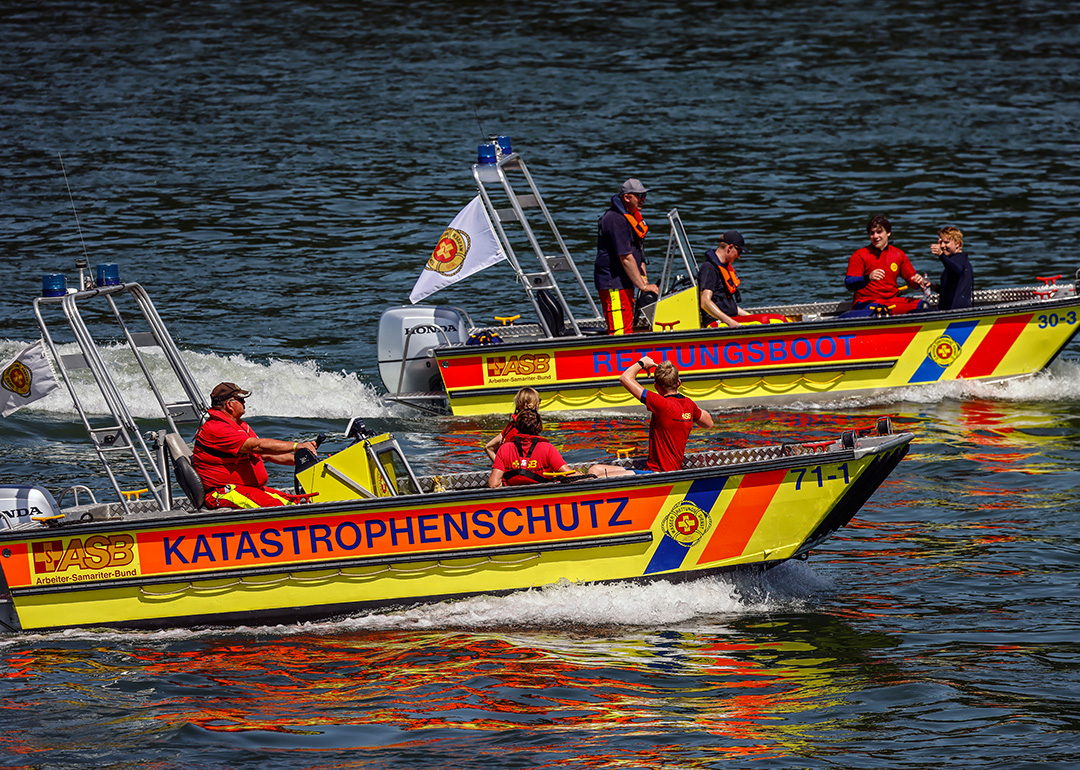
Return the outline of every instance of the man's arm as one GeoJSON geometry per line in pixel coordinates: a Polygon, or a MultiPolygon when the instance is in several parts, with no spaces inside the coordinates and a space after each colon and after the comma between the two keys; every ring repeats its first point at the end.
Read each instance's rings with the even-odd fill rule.
{"type": "Polygon", "coordinates": [[[295,450],[301,448],[309,449],[315,454],[316,448],[314,441],[298,442],[291,442],[266,438],[251,437],[247,439],[239,449],[239,454],[255,454],[266,460],[277,464],[290,465],[295,463],[295,450]]]}
{"type": "MultiPolygon", "coordinates": [[[[737,327],[741,325],[729,316],[719,309],[713,300],[713,291],[710,289],[701,290],[700,299],[700,307],[711,316],[718,319],[729,327],[737,327]]],[[[741,312],[740,307],[740,314],[746,314],[741,312]]]]}
{"type": "Polygon", "coordinates": [[[634,363],[620,374],[620,383],[635,399],[640,400],[645,388],[636,382],[636,378],[637,374],[644,369],[651,368],[656,366],[655,362],[648,356],[643,356],[639,361],[634,363]]]}
{"type": "Polygon", "coordinates": [[[651,291],[659,295],[659,288],[654,284],[648,283],[647,277],[643,270],[639,269],[635,257],[632,253],[629,253],[618,256],[624,271],[636,288],[641,291],[651,291]]]}
{"type": "Polygon", "coordinates": [[[489,475],[488,482],[488,488],[497,488],[501,487],[504,474],[504,470],[493,468],[489,475]]]}
{"type": "Polygon", "coordinates": [[[714,424],[713,420],[709,412],[700,409],[700,414],[694,421],[696,425],[705,428],[712,428],[714,424]]]}
{"type": "Polygon", "coordinates": [[[929,284],[929,281],[916,271],[909,259],[905,254],[900,264],[900,272],[905,281],[909,286],[913,284],[921,288],[929,284]]]}
{"type": "Polygon", "coordinates": [[[494,437],[485,444],[484,449],[492,462],[494,462],[496,456],[496,452],[503,442],[502,432],[494,437]]]}
{"type": "Polygon", "coordinates": [[[861,249],[852,254],[849,260],[845,280],[845,287],[850,291],[855,292],[865,287],[873,280],[882,280],[885,276],[884,270],[878,269],[867,272],[865,263],[860,256],[861,249]]]}

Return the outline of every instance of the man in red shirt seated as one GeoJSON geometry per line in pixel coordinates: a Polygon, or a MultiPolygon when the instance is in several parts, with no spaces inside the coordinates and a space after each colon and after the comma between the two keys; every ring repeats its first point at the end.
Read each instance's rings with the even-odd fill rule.
{"type": "Polygon", "coordinates": [[[545,439],[540,437],[543,427],[540,415],[534,408],[524,408],[515,419],[517,435],[502,444],[496,453],[487,484],[491,488],[538,483],[552,480],[544,475],[551,472],[567,473],[570,469],[556,449],[545,439]]]}
{"type": "Polygon", "coordinates": [[[701,409],[691,400],[677,392],[681,382],[678,371],[670,361],[665,361],[657,365],[649,356],[644,356],[620,375],[620,383],[652,413],[649,431],[649,454],[644,471],[635,471],[618,466],[598,464],[591,467],[588,472],[599,477],[624,475],[635,473],[678,470],[682,469],[687,439],[694,424],[707,428],[713,427],[713,421],[709,413],[701,409]],[[636,377],[639,372],[654,367],[656,371],[654,377],[656,392],[649,391],[637,383],[636,377]]]}
{"type": "Polygon", "coordinates": [[[897,278],[902,277],[909,285],[914,284],[921,288],[929,285],[929,281],[916,272],[905,253],[890,243],[891,225],[886,217],[880,215],[872,217],[866,226],[870,244],[854,252],[849,260],[844,286],[854,292],[853,311],[878,309],[890,315],[897,315],[927,308],[922,298],[898,296],[897,278]]]}
{"type": "Polygon", "coordinates": [[[294,465],[294,452],[301,447],[315,452],[315,442],[291,442],[257,437],[253,429],[242,419],[246,411],[245,399],[252,394],[233,383],[225,382],[217,385],[211,393],[211,407],[195,438],[192,463],[205,488],[205,503],[208,508],[251,508],[286,505],[303,501],[305,496],[291,495],[267,486],[268,476],[263,460],[285,465],[294,465]]]}

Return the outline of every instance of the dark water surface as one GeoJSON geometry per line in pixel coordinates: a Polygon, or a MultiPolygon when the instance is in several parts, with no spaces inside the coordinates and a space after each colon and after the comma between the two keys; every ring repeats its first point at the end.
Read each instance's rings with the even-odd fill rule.
{"type": "MultiPolygon", "coordinates": [[[[264,436],[340,432],[352,414],[396,433],[425,472],[485,467],[479,447],[500,421],[420,418],[382,407],[375,367],[374,329],[383,308],[404,301],[441,230],[474,194],[469,168],[482,132],[508,134],[529,165],[579,266],[588,274],[596,219],[623,178],[637,175],[649,186],[650,253],[659,257],[668,238],[662,214],[677,206],[700,256],[728,227],[739,227],[752,251],[739,265],[750,303],[843,298],[842,273],[871,213],[886,213],[918,270],[939,272],[927,246],[946,223],[964,229],[979,287],[1033,283],[1036,275],[1074,274],[1080,207],[1080,7],[1054,2],[791,2],[718,4],[390,2],[0,3],[0,359],[39,337],[30,306],[44,272],[67,272],[85,249],[91,263],[112,262],[149,289],[204,388],[228,379],[252,388],[251,421],[264,436]],[[57,153],[62,153],[82,231],[77,228],[57,153]]],[[[1080,369],[1075,342],[1048,375],[1005,386],[935,386],[880,400],[719,415],[717,430],[693,434],[695,447],[823,437],[886,412],[917,437],[908,458],[852,524],[811,559],[756,577],[643,587],[557,586],[520,595],[283,627],[150,633],[74,632],[0,638],[0,768],[326,768],[573,767],[1068,768],[1080,765],[1080,505],[1080,369]]],[[[0,484],[35,480],[56,491],[97,474],[90,446],[60,394],[0,422],[0,484]]],[[[555,419],[550,432],[572,460],[589,460],[646,435],[643,420],[555,419]]],[[[525,302],[501,267],[431,298],[463,306],[479,319],[520,311],[525,302]]]]}

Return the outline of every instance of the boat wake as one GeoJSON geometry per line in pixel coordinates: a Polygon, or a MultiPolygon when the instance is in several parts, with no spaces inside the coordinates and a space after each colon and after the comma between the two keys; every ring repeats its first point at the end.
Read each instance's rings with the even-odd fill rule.
{"type": "MultiPolygon", "coordinates": [[[[392,412],[382,404],[379,392],[355,373],[324,371],[313,361],[297,362],[274,359],[264,364],[238,355],[224,356],[187,350],[183,353],[185,362],[207,398],[210,390],[216,383],[224,381],[237,382],[257,395],[249,406],[249,416],[272,416],[306,418],[347,419],[356,416],[367,418],[388,416],[392,412]]],[[[102,353],[132,414],[139,419],[160,416],[160,408],[152,393],[147,389],[145,379],[137,363],[127,347],[118,345],[104,348],[102,353]]],[[[107,413],[106,405],[88,370],[78,369],[71,372],[86,410],[94,415],[107,413]]],[[[146,348],[143,354],[157,382],[173,384],[173,391],[167,386],[162,387],[167,401],[180,400],[182,395],[171,376],[169,364],[157,348],[146,348]]],[[[24,410],[67,415],[76,413],[66,389],[60,388],[24,410]]],[[[28,343],[4,338],[0,343],[0,362],[14,358],[28,343]]],[[[58,347],[62,355],[79,352],[75,343],[58,347]]]]}
{"type": "Polygon", "coordinates": [[[827,401],[802,401],[790,404],[784,407],[794,411],[838,410],[877,407],[899,403],[934,404],[949,400],[957,401],[980,400],[1011,402],[1045,402],[1068,401],[1080,398],[1080,360],[1059,360],[1046,369],[1036,374],[998,382],[972,381],[953,381],[898,388],[877,395],[853,397],[827,401]]]}
{"type": "Polygon", "coordinates": [[[565,582],[499,597],[484,596],[400,610],[354,616],[322,627],[327,630],[348,631],[378,630],[551,628],[612,626],[667,627],[705,619],[804,610],[815,592],[825,589],[829,585],[803,562],[789,562],[765,573],[706,578],[675,584],[659,581],[642,584],[577,584],[565,582]]]}
{"type": "Polygon", "coordinates": [[[502,596],[486,596],[358,614],[332,620],[286,625],[144,631],[73,629],[43,633],[28,632],[0,637],[0,649],[13,645],[33,645],[41,641],[80,640],[128,642],[184,640],[230,636],[286,637],[297,635],[334,635],[373,632],[405,632],[449,630],[506,632],[511,630],[626,627],[643,628],[669,628],[773,613],[806,611],[813,603],[815,596],[832,588],[832,583],[805,563],[792,560],[765,572],[706,578],[674,584],[662,580],[643,584],[579,584],[564,582],[502,596]]]}

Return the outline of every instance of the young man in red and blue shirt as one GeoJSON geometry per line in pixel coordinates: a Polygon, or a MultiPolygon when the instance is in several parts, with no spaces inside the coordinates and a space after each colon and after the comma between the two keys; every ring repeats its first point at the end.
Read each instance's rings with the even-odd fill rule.
{"type": "MultiPolygon", "coordinates": [[[[677,392],[681,382],[678,371],[670,361],[663,361],[658,365],[648,356],[644,356],[620,374],[620,384],[646,407],[652,415],[649,431],[649,452],[644,472],[682,470],[687,440],[694,424],[708,429],[714,426],[710,413],[701,409],[691,400],[677,392]],[[635,381],[639,372],[656,367],[654,376],[655,392],[647,390],[635,381]]],[[[589,473],[602,477],[625,475],[636,472],[620,466],[598,464],[589,468],[589,473]]]]}
{"type": "Polygon", "coordinates": [[[929,285],[928,280],[916,272],[905,253],[889,243],[891,235],[891,224],[886,217],[879,215],[871,218],[867,226],[870,244],[854,252],[849,260],[844,286],[854,292],[853,309],[882,308],[890,315],[897,315],[927,308],[921,298],[899,296],[897,277],[903,278],[908,285],[914,284],[921,288],[929,285]]]}

